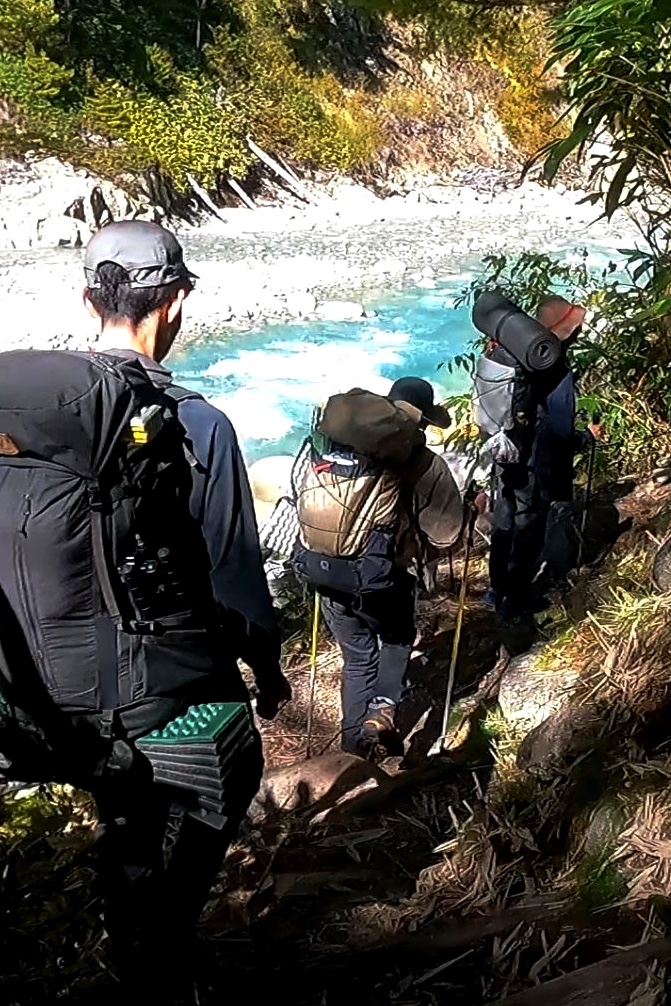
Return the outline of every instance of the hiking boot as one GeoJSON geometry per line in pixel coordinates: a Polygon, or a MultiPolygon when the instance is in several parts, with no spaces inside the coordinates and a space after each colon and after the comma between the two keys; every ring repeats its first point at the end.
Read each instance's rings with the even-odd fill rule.
{"type": "Polygon", "coordinates": [[[404,752],[402,739],[395,725],[396,705],[385,699],[376,699],[370,702],[366,716],[361,728],[359,738],[359,746],[367,757],[384,753],[389,756],[402,755],[404,752]]]}
{"type": "Polygon", "coordinates": [[[539,614],[551,608],[552,602],[545,596],[538,593],[526,598],[522,603],[512,603],[508,598],[504,598],[498,609],[498,617],[501,622],[512,622],[520,620],[527,620],[532,619],[535,614],[539,614]]]}

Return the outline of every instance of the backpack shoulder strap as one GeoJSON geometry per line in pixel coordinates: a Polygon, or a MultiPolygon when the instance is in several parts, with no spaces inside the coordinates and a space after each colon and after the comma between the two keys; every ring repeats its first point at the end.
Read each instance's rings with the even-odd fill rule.
{"type": "Polygon", "coordinates": [[[183,401],[190,400],[205,400],[201,394],[190,389],[187,389],[177,385],[170,384],[160,388],[161,391],[178,404],[183,401]]]}
{"type": "MultiPolygon", "coordinates": [[[[192,445],[185,438],[182,442],[183,451],[191,470],[196,504],[195,508],[202,519],[205,496],[207,471],[199,461],[191,449],[192,445]]],[[[168,384],[159,389],[177,405],[185,401],[205,401],[204,396],[197,392],[172,384],[168,384]]]]}

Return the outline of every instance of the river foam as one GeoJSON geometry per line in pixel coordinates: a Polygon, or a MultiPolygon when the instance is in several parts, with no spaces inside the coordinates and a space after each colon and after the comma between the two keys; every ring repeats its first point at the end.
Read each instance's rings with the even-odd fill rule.
{"type": "MultiPolygon", "coordinates": [[[[328,322],[315,320],[261,325],[244,333],[221,332],[186,346],[173,360],[175,379],[202,393],[227,414],[235,426],[248,462],[274,454],[294,453],[306,435],[314,406],[333,394],[359,386],[385,395],[394,379],[410,374],[425,378],[434,384],[437,400],[466,389],[470,380],[463,370],[451,371],[445,364],[464,349],[474,335],[469,308],[461,303],[462,292],[473,276],[468,263],[457,263],[451,276],[435,279],[433,290],[415,286],[390,290],[383,296],[372,296],[364,305],[371,316],[356,322],[328,322]]],[[[586,262],[590,270],[603,271],[615,256],[604,247],[591,252],[586,262]]],[[[569,252],[572,261],[583,261],[582,252],[569,252]]]]}

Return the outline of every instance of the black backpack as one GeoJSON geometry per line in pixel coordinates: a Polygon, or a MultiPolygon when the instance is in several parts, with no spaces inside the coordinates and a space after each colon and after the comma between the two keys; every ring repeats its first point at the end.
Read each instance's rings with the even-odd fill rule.
{"type": "Polygon", "coordinates": [[[119,738],[131,740],[162,726],[189,706],[214,671],[221,646],[219,622],[209,577],[210,564],[200,526],[188,509],[197,465],[177,416],[176,402],[195,394],[173,387],[157,388],[139,362],[100,354],[57,351],[19,351],[0,354],[0,616],[0,691],[6,697],[0,709],[0,747],[5,763],[0,772],[19,780],[65,778],[82,783],[100,770],[119,738]],[[11,740],[31,718],[36,725],[31,752],[41,737],[41,755],[25,759],[20,743],[11,740]],[[73,780],[73,751],[80,778],[73,780]],[[40,773],[40,758],[51,761],[40,773]]]}

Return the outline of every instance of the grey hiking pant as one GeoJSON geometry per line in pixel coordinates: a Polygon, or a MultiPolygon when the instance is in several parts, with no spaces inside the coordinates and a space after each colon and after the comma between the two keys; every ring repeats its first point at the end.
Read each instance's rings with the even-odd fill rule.
{"type": "Polygon", "coordinates": [[[415,579],[405,571],[399,569],[392,587],[358,596],[334,595],[322,598],[322,610],[325,621],[341,649],[343,657],[342,700],[342,749],[356,753],[360,729],[371,701],[381,697],[396,705],[402,697],[409,660],[416,633],[414,614],[415,606],[415,579]]]}

